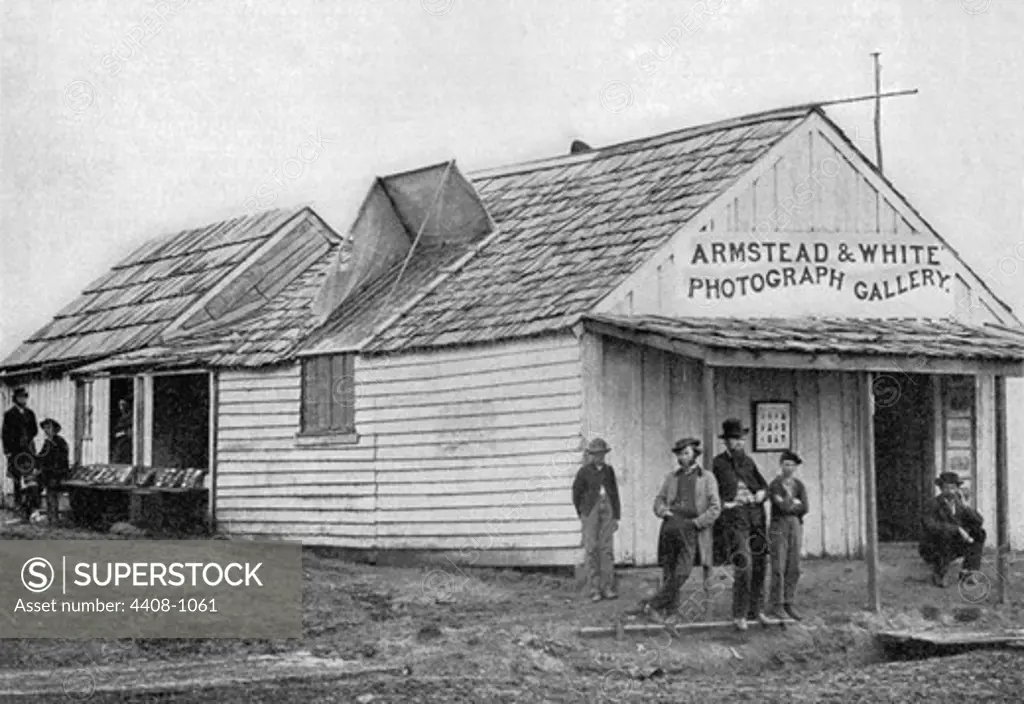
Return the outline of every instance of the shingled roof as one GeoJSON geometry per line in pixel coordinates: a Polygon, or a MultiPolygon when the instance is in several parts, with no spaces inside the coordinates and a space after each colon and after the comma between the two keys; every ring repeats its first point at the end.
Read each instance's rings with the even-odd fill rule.
{"type": "Polygon", "coordinates": [[[471,180],[497,226],[497,234],[471,258],[363,348],[369,352],[476,343],[541,334],[570,327],[712,201],[815,110],[812,105],[739,118],[559,158],[470,174],[471,180]]]}
{"type": "MultiPolygon", "coordinates": [[[[633,316],[602,314],[587,316],[586,320],[638,333],[649,334],[711,350],[732,350],[760,353],[788,352],[813,355],[863,355],[906,359],[925,358],[1024,363],[1024,332],[991,324],[973,325],[951,319],[871,318],[867,319],[820,317],[785,318],[752,318],[633,316]]],[[[914,371],[911,364],[905,371],[914,371]]]]}
{"type": "Polygon", "coordinates": [[[0,368],[8,369],[63,361],[93,359],[145,347],[161,334],[167,326],[244,262],[303,208],[273,210],[214,223],[203,227],[169,234],[146,243],[85,289],[81,295],[57,314],[52,321],[25,341],[0,364],[0,368]]]}

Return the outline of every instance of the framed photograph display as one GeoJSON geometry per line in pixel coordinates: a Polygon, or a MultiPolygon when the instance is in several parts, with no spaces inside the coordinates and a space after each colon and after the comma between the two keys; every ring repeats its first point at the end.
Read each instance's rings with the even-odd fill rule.
{"type": "Polygon", "coordinates": [[[972,452],[969,448],[955,449],[947,449],[946,461],[947,459],[947,471],[951,471],[955,472],[965,479],[970,478],[973,474],[972,452]]]}
{"type": "Polygon", "coordinates": [[[946,418],[946,440],[947,448],[951,449],[956,448],[964,448],[968,449],[972,448],[973,434],[973,424],[971,418],[946,418]]]}
{"type": "Polygon", "coordinates": [[[783,451],[792,449],[792,431],[793,427],[792,408],[792,403],[788,401],[762,401],[753,403],[754,430],[753,435],[753,452],[783,451]]]}
{"type": "Polygon", "coordinates": [[[966,380],[947,380],[945,384],[946,400],[946,417],[954,417],[969,418],[973,416],[975,399],[974,379],[970,378],[966,380]]]}

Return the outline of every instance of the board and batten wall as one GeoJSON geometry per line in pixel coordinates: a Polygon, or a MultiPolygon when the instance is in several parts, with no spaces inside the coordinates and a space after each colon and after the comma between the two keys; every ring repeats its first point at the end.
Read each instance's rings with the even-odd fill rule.
{"type": "MultiPolygon", "coordinates": [[[[616,538],[617,561],[639,565],[655,565],[660,521],[653,515],[653,500],[666,475],[677,467],[670,449],[675,440],[685,436],[703,437],[702,369],[698,363],[675,354],[621,340],[587,334],[583,349],[601,373],[592,396],[600,401],[588,410],[588,428],[607,439],[612,448],[608,461],[616,468],[624,512],[616,538]]],[[[803,554],[858,557],[864,540],[862,467],[858,449],[861,441],[858,420],[858,378],[853,373],[736,369],[715,369],[715,428],[727,417],[749,418],[753,399],[792,400],[795,421],[793,446],[804,459],[799,475],[807,486],[810,511],[804,522],[803,554]]],[[[746,448],[768,482],[778,473],[779,452],[756,453],[746,448]]],[[[710,469],[712,457],[725,449],[723,444],[706,449],[700,463],[710,469]]]]}
{"type": "Polygon", "coordinates": [[[571,504],[571,485],[579,464],[581,420],[580,346],[572,334],[475,347],[443,349],[386,356],[358,356],[355,364],[357,443],[318,445],[298,437],[301,375],[299,366],[223,371],[219,374],[216,483],[218,524],[228,533],[298,539],[307,544],[388,550],[459,551],[452,559],[484,564],[576,564],[580,542],[579,524],[571,504]]]}

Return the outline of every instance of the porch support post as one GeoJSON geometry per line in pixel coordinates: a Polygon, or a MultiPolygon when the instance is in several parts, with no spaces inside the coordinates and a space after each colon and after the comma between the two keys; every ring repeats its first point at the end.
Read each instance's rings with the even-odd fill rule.
{"type": "MultiPolygon", "coordinates": [[[[715,454],[715,435],[716,411],[714,381],[714,368],[705,362],[702,367],[703,423],[703,443],[706,460],[703,464],[707,470],[711,472],[711,461],[715,454]]],[[[702,607],[705,620],[711,615],[712,598],[710,590],[711,569],[706,567],[702,570],[703,582],[703,600],[702,607]]]]}
{"type": "Polygon", "coordinates": [[[702,365],[703,409],[703,443],[706,460],[703,465],[709,470],[711,459],[716,453],[715,440],[716,410],[714,384],[714,368],[706,363],[702,365]]]}
{"type": "Polygon", "coordinates": [[[206,479],[208,486],[208,503],[207,528],[210,534],[215,533],[217,528],[216,509],[217,487],[217,444],[218,422],[218,373],[215,369],[211,369],[208,375],[209,379],[208,453],[208,473],[206,479]]]}
{"type": "Polygon", "coordinates": [[[1009,578],[1006,561],[1006,552],[1010,549],[1009,538],[1008,466],[1006,388],[1006,378],[1002,376],[995,376],[995,408],[996,422],[995,435],[996,530],[996,567],[995,598],[997,604],[1004,604],[1009,578]]]}
{"type": "Polygon", "coordinates": [[[873,417],[874,413],[873,402],[873,373],[864,371],[860,376],[861,390],[862,458],[865,486],[864,498],[865,506],[866,543],[865,550],[867,568],[868,610],[877,613],[880,609],[880,595],[878,581],[878,535],[873,417]]]}

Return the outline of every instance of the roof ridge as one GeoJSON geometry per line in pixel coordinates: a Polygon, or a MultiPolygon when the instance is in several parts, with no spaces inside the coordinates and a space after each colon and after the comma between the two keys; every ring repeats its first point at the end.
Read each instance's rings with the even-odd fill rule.
{"type": "Polygon", "coordinates": [[[630,153],[649,147],[651,143],[661,140],[664,144],[702,136],[709,133],[780,119],[792,119],[806,116],[814,112],[822,111],[817,102],[802,105],[779,108],[687,127],[615,143],[600,147],[593,147],[591,151],[575,154],[567,154],[475,170],[466,172],[466,176],[472,178],[491,178],[525,171],[552,168],[582,163],[600,158],[630,153]]]}

